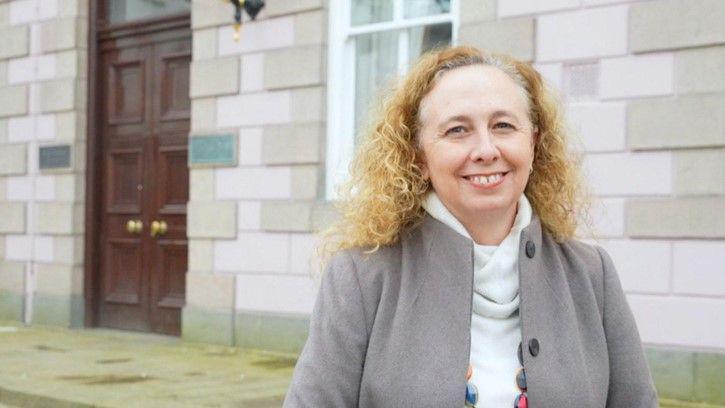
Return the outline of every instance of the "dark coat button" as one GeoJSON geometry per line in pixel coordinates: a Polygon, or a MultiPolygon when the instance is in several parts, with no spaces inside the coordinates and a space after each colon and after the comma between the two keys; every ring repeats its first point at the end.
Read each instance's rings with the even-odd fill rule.
{"type": "Polygon", "coordinates": [[[529,350],[532,356],[537,356],[539,352],[539,343],[537,339],[536,338],[532,338],[529,342],[529,350]]]}
{"type": "Polygon", "coordinates": [[[526,243],[526,247],[525,248],[526,254],[529,258],[533,258],[535,253],[535,244],[530,240],[529,239],[526,243]]]}

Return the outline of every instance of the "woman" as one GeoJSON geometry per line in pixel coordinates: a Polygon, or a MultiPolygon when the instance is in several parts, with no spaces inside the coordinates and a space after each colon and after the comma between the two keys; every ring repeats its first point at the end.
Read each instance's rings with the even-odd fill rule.
{"type": "Polygon", "coordinates": [[[385,104],[384,108],[357,154],[341,205],[342,219],[332,230],[336,236],[311,318],[309,338],[299,358],[284,407],[527,407],[655,407],[658,403],[635,323],[610,257],[603,249],[572,238],[586,204],[575,162],[567,153],[565,128],[557,105],[530,64],[464,46],[435,51],[423,56],[385,104]]]}

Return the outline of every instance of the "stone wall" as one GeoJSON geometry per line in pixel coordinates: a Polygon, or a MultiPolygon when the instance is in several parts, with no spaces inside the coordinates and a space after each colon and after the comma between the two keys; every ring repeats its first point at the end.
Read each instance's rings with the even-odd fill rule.
{"type": "Polygon", "coordinates": [[[194,51],[191,73],[192,137],[213,134],[231,134],[235,136],[238,152],[236,166],[192,166],[190,173],[190,200],[188,208],[189,272],[187,279],[187,303],[183,315],[183,336],[187,339],[298,352],[306,337],[308,316],[316,295],[315,283],[308,276],[307,259],[313,245],[312,227],[317,205],[321,198],[325,141],[326,55],[327,15],[323,1],[269,1],[254,21],[243,21],[240,42],[233,41],[232,6],[217,0],[194,0],[192,11],[194,51]]]}
{"type": "Polygon", "coordinates": [[[88,6],[87,0],[14,0],[0,2],[0,318],[23,321],[24,302],[28,307],[25,313],[36,323],[67,326],[83,324],[82,278],[85,181],[88,6]],[[39,169],[39,152],[42,147],[69,146],[71,152],[69,166],[51,169],[39,169]]]}

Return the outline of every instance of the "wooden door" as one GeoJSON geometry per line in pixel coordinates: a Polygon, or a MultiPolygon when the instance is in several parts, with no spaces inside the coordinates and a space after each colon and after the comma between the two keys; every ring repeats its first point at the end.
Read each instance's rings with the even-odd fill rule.
{"type": "Polygon", "coordinates": [[[191,32],[187,25],[159,21],[116,32],[106,32],[99,45],[100,86],[98,99],[101,104],[98,128],[102,163],[100,216],[100,272],[97,299],[97,323],[102,327],[180,335],[180,317],[185,298],[185,276],[187,268],[186,207],[189,191],[187,152],[190,112],[189,85],[189,67],[191,52],[191,32]]]}

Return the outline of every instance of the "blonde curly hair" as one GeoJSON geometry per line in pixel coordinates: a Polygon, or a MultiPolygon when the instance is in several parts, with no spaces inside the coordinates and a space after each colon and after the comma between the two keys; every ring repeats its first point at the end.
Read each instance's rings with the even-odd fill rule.
{"type": "Polygon", "coordinates": [[[422,207],[422,199],[431,186],[422,176],[420,166],[422,150],[418,140],[420,103],[444,72],[463,66],[478,64],[495,66],[506,73],[523,88],[529,100],[531,123],[540,130],[535,146],[533,169],[524,192],[545,229],[559,242],[574,237],[580,221],[591,229],[589,215],[590,199],[579,170],[582,159],[568,151],[568,131],[563,117],[561,104],[550,89],[545,86],[541,76],[531,65],[506,55],[487,53],[471,46],[458,46],[432,50],[422,56],[397,86],[393,86],[384,97],[374,113],[351,165],[349,180],[338,188],[339,201],[334,204],[340,216],[329,228],[321,232],[321,244],[316,248],[322,267],[336,251],[360,246],[370,254],[383,246],[396,244],[404,231],[414,228],[422,222],[426,211],[422,207]]]}

